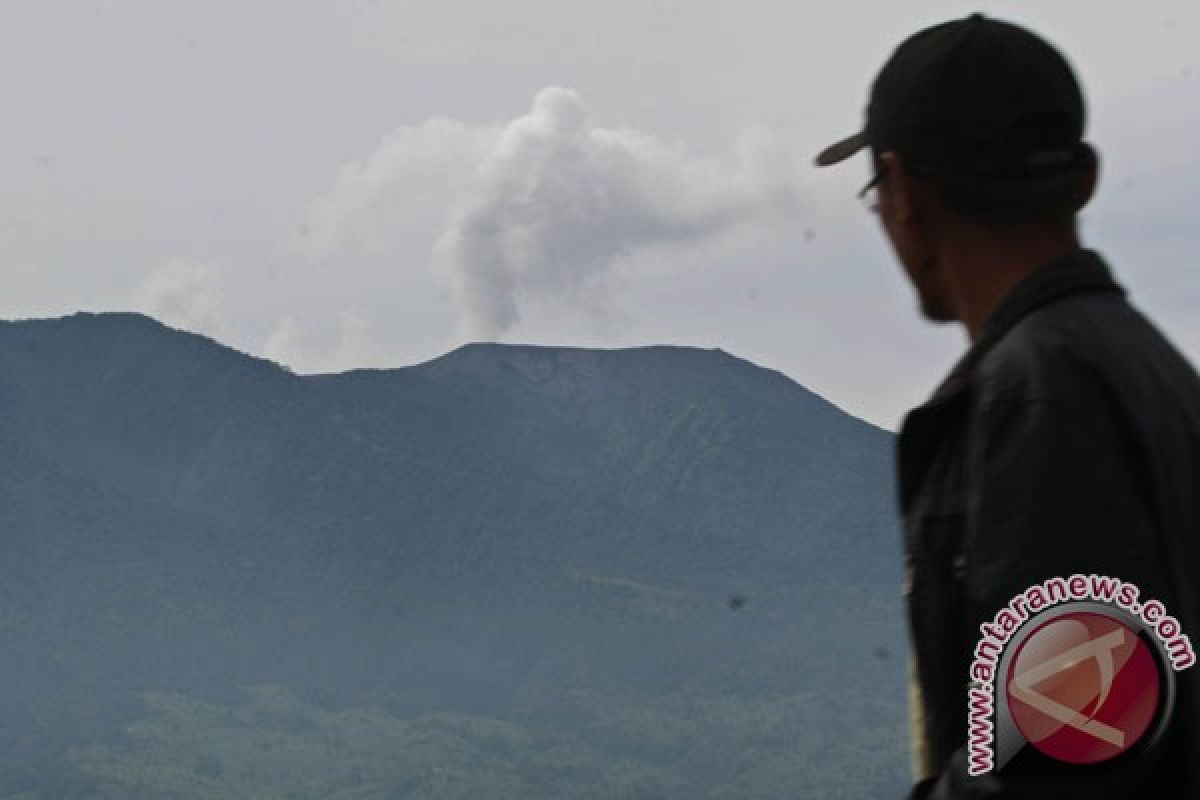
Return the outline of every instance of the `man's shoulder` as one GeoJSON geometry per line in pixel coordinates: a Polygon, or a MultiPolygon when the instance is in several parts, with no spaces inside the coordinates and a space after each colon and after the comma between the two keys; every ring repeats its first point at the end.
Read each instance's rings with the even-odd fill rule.
{"type": "Polygon", "coordinates": [[[1132,403],[1185,401],[1191,403],[1200,402],[1200,379],[1191,363],[1143,313],[1131,304],[1121,292],[1083,292],[1063,297],[1027,312],[980,360],[973,384],[986,394],[1015,394],[1032,399],[1055,399],[1069,404],[1090,396],[1103,395],[1132,403]]]}
{"type": "Polygon", "coordinates": [[[1116,294],[1088,292],[1061,298],[1032,310],[1015,323],[979,360],[972,381],[978,390],[987,392],[1016,393],[1032,398],[1040,398],[1061,391],[1062,387],[1098,379],[1106,370],[1106,362],[1112,359],[1115,346],[1121,337],[1116,328],[1130,329],[1139,323],[1129,316],[1131,309],[1122,296],[1116,294]]]}

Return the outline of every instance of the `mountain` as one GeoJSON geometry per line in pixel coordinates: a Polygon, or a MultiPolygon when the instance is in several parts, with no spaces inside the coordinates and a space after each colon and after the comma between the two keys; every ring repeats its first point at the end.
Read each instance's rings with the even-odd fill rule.
{"type": "Polygon", "coordinates": [[[892,504],[891,435],[848,415],[785,376],[717,350],[660,346],[613,350],[473,343],[414,367],[305,376],[133,313],[79,314],[59,319],[0,322],[0,673],[0,796],[226,796],[270,790],[317,797],[559,796],[593,786],[597,797],[766,797],[810,787],[813,796],[894,796],[903,782],[902,653],[898,535],[892,504]],[[359,741],[337,714],[387,714],[388,728],[405,737],[439,714],[433,752],[379,773],[377,751],[362,749],[360,772],[333,780],[333,766],[300,780],[294,766],[255,778],[257,760],[235,771],[233,750],[197,752],[197,741],[269,741],[262,714],[306,721],[287,733],[309,767],[334,751],[311,736],[359,741]],[[436,772],[458,752],[465,790],[436,772]],[[548,746],[577,754],[556,766],[541,763],[548,746]],[[235,718],[257,708],[233,734],[212,721],[235,718]],[[472,758],[462,755],[481,725],[489,731],[472,758]]]}

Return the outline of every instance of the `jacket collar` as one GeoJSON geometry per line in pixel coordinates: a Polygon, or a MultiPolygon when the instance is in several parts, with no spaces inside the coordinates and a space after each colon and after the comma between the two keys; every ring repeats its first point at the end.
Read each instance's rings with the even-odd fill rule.
{"type": "Polygon", "coordinates": [[[1114,291],[1125,294],[1125,289],[1115,282],[1107,266],[1099,255],[1090,250],[1076,249],[1036,269],[1016,284],[987,318],[978,336],[926,403],[910,411],[904,418],[896,443],[896,486],[901,512],[906,515],[937,450],[944,441],[944,426],[964,410],[972,372],[979,361],[1022,317],[1034,309],[1067,295],[1090,291],[1114,291]]]}
{"type": "Polygon", "coordinates": [[[925,405],[936,404],[947,400],[965,389],[975,365],[1021,318],[1036,308],[1068,295],[1090,291],[1115,291],[1125,296],[1127,290],[1115,281],[1108,266],[1099,254],[1089,249],[1077,248],[1033,270],[1013,287],[986,319],[976,339],[956,363],[925,405]]]}

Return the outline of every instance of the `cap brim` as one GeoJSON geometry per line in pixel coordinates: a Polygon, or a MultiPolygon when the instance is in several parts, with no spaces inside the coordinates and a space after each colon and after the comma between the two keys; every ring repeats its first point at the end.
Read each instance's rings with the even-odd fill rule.
{"type": "Polygon", "coordinates": [[[816,156],[815,163],[819,167],[829,166],[840,162],[855,154],[868,145],[866,131],[861,131],[829,146],[816,156]]]}

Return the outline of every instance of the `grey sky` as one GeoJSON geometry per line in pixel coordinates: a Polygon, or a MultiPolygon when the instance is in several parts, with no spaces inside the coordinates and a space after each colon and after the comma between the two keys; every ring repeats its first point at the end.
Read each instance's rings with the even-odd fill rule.
{"type": "Polygon", "coordinates": [[[1193,196],[1200,187],[1200,7],[1190,2],[1005,2],[858,3],[517,0],[486,2],[231,2],[7,0],[0,32],[0,94],[6,105],[0,205],[0,317],[54,316],[82,309],[139,309],[306,372],[418,363],[472,339],[608,347],[663,343],[717,347],[785,373],[846,409],[889,428],[926,395],[966,343],[959,329],[925,324],[874,222],[852,196],[866,176],[863,162],[821,172],[808,166],[817,149],[859,124],[868,83],[893,46],[920,26],[978,9],[1027,24],[1061,45],[1082,75],[1091,106],[1090,134],[1104,157],[1103,187],[1083,220],[1086,239],[1106,253],[1136,302],[1194,359],[1200,361],[1200,281],[1191,252],[1198,246],[1193,196]]]}

